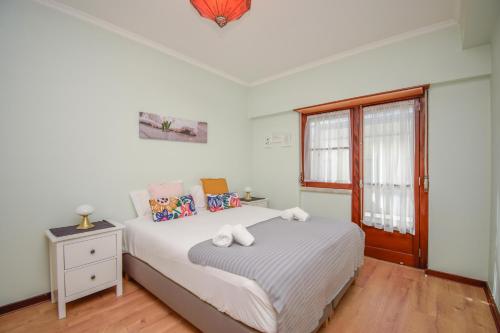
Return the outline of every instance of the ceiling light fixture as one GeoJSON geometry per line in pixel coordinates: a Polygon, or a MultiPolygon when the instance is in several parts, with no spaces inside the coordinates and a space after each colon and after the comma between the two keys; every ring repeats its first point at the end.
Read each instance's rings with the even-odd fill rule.
{"type": "Polygon", "coordinates": [[[201,16],[212,20],[216,22],[222,29],[227,23],[238,19],[250,9],[251,4],[251,0],[190,0],[191,4],[195,7],[201,16]]]}

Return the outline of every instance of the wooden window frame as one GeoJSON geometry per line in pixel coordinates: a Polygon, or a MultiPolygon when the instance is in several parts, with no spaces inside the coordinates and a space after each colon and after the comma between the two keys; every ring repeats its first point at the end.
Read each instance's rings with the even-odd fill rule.
{"type": "MultiPolygon", "coordinates": [[[[418,176],[423,184],[428,176],[428,135],[427,94],[430,84],[419,86],[395,90],[352,98],[301,108],[293,110],[301,114],[301,147],[300,180],[301,185],[307,187],[325,188],[350,190],[352,199],[351,210],[352,222],[362,227],[362,191],[360,183],[363,165],[361,160],[362,146],[362,108],[369,106],[394,102],[413,99],[419,99],[421,112],[417,118],[417,125],[420,132],[416,138],[416,157],[415,166],[420,171],[415,173],[415,182],[418,182],[418,176]],[[340,111],[350,109],[350,123],[351,135],[350,152],[351,184],[336,183],[304,182],[304,158],[305,154],[304,139],[307,116],[330,112],[340,111]]],[[[426,269],[428,260],[428,192],[422,184],[416,191],[416,211],[415,220],[418,231],[419,239],[415,239],[414,246],[421,250],[421,255],[415,266],[426,269]]]]}
{"type": "MultiPolygon", "coordinates": [[[[429,85],[420,86],[407,88],[352,98],[296,109],[294,110],[301,114],[301,151],[300,174],[300,182],[301,186],[308,187],[338,189],[354,191],[359,184],[360,168],[359,163],[361,123],[361,111],[362,107],[399,101],[418,98],[424,95],[429,85]],[[305,128],[308,116],[339,111],[343,111],[348,109],[350,110],[350,133],[351,137],[350,146],[350,159],[351,179],[351,183],[319,182],[305,182],[304,177],[305,141],[305,128]]],[[[355,213],[356,220],[361,219],[358,213],[355,213]]]]}
{"type": "Polygon", "coordinates": [[[353,186],[352,169],[353,151],[352,147],[353,137],[352,133],[353,125],[352,119],[353,115],[353,111],[354,110],[350,109],[349,119],[350,131],[350,144],[349,149],[350,153],[351,183],[321,182],[312,182],[304,180],[304,176],[305,142],[305,127],[307,123],[307,117],[313,115],[323,113],[327,113],[341,111],[346,111],[345,107],[340,109],[331,110],[315,113],[306,114],[302,113],[301,116],[301,157],[300,178],[300,182],[301,186],[305,187],[326,188],[332,189],[351,190],[353,186]]]}

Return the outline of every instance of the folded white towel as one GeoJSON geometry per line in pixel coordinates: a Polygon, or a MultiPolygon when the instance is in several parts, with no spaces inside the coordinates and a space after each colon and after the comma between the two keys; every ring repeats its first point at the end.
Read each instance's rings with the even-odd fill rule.
{"type": "Polygon", "coordinates": [[[282,218],[289,221],[296,221],[305,222],[311,216],[306,212],[299,207],[295,207],[282,211],[282,212],[280,216],[282,218]]]}
{"type": "Polygon", "coordinates": [[[284,219],[290,221],[294,218],[293,211],[292,209],[287,209],[282,212],[280,216],[284,219]]]}
{"type": "Polygon", "coordinates": [[[307,220],[310,216],[309,214],[300,208],[298,207],[293,207],[292,210],[294,218],[302,222],[308,221],[307,220]]]}
{"type": "Polygon", "coordinates": [[[234,226],[232,232],[233,230],[233,234],[234,240],[243,246],[249,246],[253,244],[255,240],[254,236],[243,226],[243,225],[239,224],[235,226],[234,226]]]}
{"type": "Polygon", "coordinates": [[[212,239],[212,243],[217,246],[220,247],[230,247],[233,242],[233,226],[229,225],[224,225],[217,233],[212,239]]]}

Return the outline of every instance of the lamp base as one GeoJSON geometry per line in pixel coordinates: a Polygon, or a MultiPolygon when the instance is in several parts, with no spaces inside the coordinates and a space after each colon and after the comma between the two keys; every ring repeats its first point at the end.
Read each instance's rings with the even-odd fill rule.
{"type": "Polygon", "coordinates": [[[251,192],[246,192],[245,199],[246,201],[250,201],[252,199],[251,194],[251,192]]]}
{"type": "Polygon", "coordinates": [[[80,224],[75,228],[78,229],[83,230],[87,229],[90,229],[96,226],[91,223],[90,222],[88,216],[82,216],[82,220],[80,224]]]}

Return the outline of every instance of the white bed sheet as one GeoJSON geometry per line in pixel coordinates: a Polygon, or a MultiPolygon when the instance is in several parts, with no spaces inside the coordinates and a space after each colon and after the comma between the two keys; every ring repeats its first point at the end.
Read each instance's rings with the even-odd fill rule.
{"type": "Polygon", "coordinates": [[[126,226],[124,238],[124,247],[127,252],[144,261],[169,278],[221,311],[253,328],[263,332],[275,333],[277,329],[276,313],[267,295],[256,282],[244,277],[210,267],[205,267],[191,263],[188,258],[188,252],[191,247],[205,240],[212,238],[219,228],[226,224],[239,224],[249,226],[279,216],[281,212],[276,210],[261,207],[249,206],[244,206],[240,208],[230,209],[215,213],[204,211],[195,216],[188,217],[170,222],[154,223],[150,217],[141,217],[124,222],[126,226]]]}

